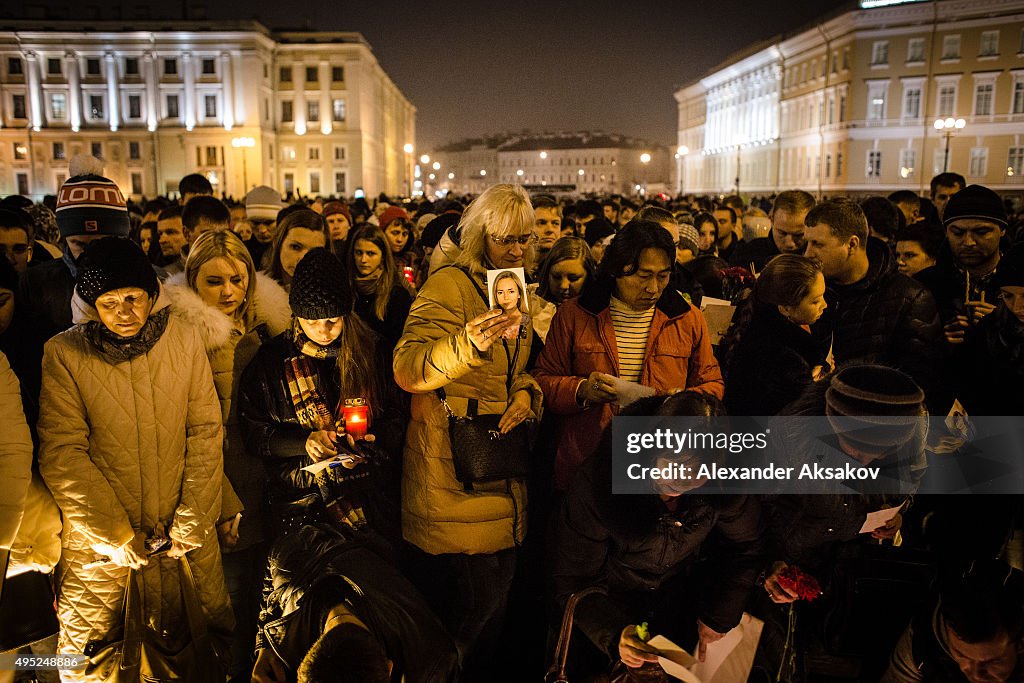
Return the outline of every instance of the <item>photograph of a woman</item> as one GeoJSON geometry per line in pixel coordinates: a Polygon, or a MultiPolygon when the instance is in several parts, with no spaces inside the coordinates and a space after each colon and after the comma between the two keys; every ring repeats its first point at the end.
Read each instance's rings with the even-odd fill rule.
{"type": "Polygon", "coordinates": [[[528,304],[522,275],[514,270],[493,270],[488,272],[488,278],[490,285],[490,304],[492,308],[500,308],[511,315],[513,322],[519,322],[518,327],[512,327],[502,336],[507,339],[525,338],[528,333],[530,321],[528,313],[528,304]]]}

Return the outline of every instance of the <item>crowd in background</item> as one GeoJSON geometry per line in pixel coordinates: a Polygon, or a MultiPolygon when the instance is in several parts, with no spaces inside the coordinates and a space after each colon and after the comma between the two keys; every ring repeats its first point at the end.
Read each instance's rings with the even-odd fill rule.
{"type": "MultiPolygon", "coordinates": [[[[819,198],[796,188],[765,197],[531,197],[518,185],[494,185],[478,196],[411,199],[287,198],[263,185],[239,199],[217,198],[203,175],[182,178],[178,197],[127,202],[96,159],[77,158],[57,197],[0,199],[0,548],[10,551],[0,616],[0,646],[90,655],[89,669],[63,672],[63,680],[102,680],[138,601],[145,629],[171,652],[185,648],[232,681],[538,681],[550,661],[566,603],[576,605],[568,668],[580,680],[659,680],[645,631],[666,636],[699,656],[750,614],[765,622],[750,681],[1024,681],[1024,554],[1018,496],[840,495],[705,495],[697,483],[668,481],[649,495],[613,496],[611,424],[614,416],[801,415],[894,420],[884,444],[839,438],[836,455],[854,462],[892,464],[925,491],[934,467],[965,456],[964,445],[921,430],[923,415],[1024,415],[1024,214],[1021,206],[952,172],[934,177],[927,198],[906,190],[884,196],[819,198]],[[474,451],[522,455],[523,467],[473,479],[463,471],[473,421],[490,425],[491,442],[474,451]],[[797,572],[813,577],[821,590],[807,599],[790,579],[797,572]],[[731,324],[709,326],[708,306],[733,307],[731,324]],[[883,525],[863,531],[868,513],[895,508],[883,525]],[[505,298],[486,273],[503,271],[505,298]]],[[[810,452],[812,436],[795,431],[784,438],[792,453],[810,452]]]]}

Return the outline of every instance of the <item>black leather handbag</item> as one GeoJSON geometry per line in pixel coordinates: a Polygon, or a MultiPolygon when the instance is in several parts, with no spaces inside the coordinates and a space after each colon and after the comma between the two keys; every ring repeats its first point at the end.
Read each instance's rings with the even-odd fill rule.
{"type": "Polygon", "coordinates": [[[5,549],[0,549],[0,652],[16,650],[57,633],[59,629],[58,619],[54,608],[54,596],[50,575],[34,571],[22,573],[6,579],[9,551],[5,549]]]}
{"type": "Polygon", "coordinates": [[[470,399],[467,417],[456,416],[449,411],[449,433],[456,479],[461,483],[468,486],[479,483],[525,478],[529,472],[530,451],[535,423],[533,419],[526,420],[504,435],[497,429],[502,416],[495,414],[477,415],[478,400],[470,399]]]}

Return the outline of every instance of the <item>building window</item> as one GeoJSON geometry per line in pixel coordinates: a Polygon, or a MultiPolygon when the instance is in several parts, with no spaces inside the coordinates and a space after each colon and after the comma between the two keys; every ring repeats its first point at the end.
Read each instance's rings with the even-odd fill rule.
{"type": "Polygon", "coordinates": [[[169,76],[178,74],[177,66],[177,60],[173,58],[164,59],[164,74],[169,76]]]}
{"type": "Polygon", "coordinates": [[[842,168],[843,156],[841,153],[837,153],[836,158],[836,177],[839,178],[842,174],[842,168]]]}
{"type": "Polygon", "coordinates": [[[204,114],[206,118],[217,118],[217,95],[204,95],[204,114]]]}
{"type": "Polygon", "coordinates": [[[55,176],[55,185],[59,188],[66,182],[67,176],[65,173],[57,173],[55,176]]]}
{"type": "Polygon", "coordinates": [[[282,122],[293,122],[293,105],[292,101],[285,100],[281,102],[281,118],[282,122]]]}
{"type": "Polygon", "coordinates": [[[344,81],[344,67],[335,66],[331,68],[332,80],[335,83],[344,81]]]}
{"type": "Polygon", "coordinates": [[[887,83],[874,83],[869,85],[867,116],[868,121],[881,121],[885,119],[886,115],[886,105],[887,83]]]}
{"type": "Polygon", "coordinates": [[[203,58],[202,61],[201,71],[202,75],[216,75],[216,60],[212,58],[203,58]]]}
{"type": "Polygon", "coordinates": [[[29,190],[28,173],[17,173],[16,176],[17,193],[24,196],[29,194],[29,190]]]}
{"type": "Polygon", "coordinates": [[[58,58],[47,58],[47,71],[48,75],[59,76],[62,74],[62,69],[61,60],[58,58]]]}
{"type": "Polygon", "coordinates": [[[286,196],[291,196],[294,192],[294,173],[285,173],[283,179],[283,183],[284,191],[286,196]]]}
{"type": "Polygon", "coordinates": [[[960,59],[960,48],[961,38],[959,34],[954,35],[947,35],[943,37],[943,41],[942,60],[956,60],[960,59]]]}
{"type": "Polygon", "coordinates": [[[91,155],[99,159],[104,159],[103,151],[103,147],[101,142],[92,142],[90,145],[90,151],[91,155]]]}
{"type": "Polygon", "coordinates": [[[16,142],[12,144],[13,148],[13,156],[14,160],[26,160],[28,151],[27,147],[24,142],[16,142]]]}
{"type": "Polygon", "coordinates": [[[309,173],[309,192],[312,196],[320,193],[320,177],[321,177],[319,172],[314,171],[309,173]]]}
{"type": "Polygon", "coordinates": [[[96,76],[100,75],[100,60],[97,58],[87,58],[86,61],[86,74],[90,76],[96,76]]]}
{"type": "Polygon", "coordinates": [[[987,171],[987,166],[988,148],[972,148],[970,152],[969,175],[973,177],[982,177],[986,175],[987,171]]]}
{"type": "Polygon", "coordinates": [[[288,83],[292,82],[292,69],[291,65],[286,67],[279,67],[279,81],[283,83],[288,83]]]}
{"type": "Polygon", "coordinates": [[[333,150],[333,155],[334,161],[345,161],[346,157],[346,148],[343,146],[335,146],[333,150]]]}
{"type": "Polygon", "coordinates": [[[141,147],[139,141],[129,141],[129,160],[141,160],[141,147]]]}
{"type": "Polygon", "coordinates": [[[23,67],[21,58],[13,57],[8,58],[8,71],[9,75],[19,75],[23,74],[23,67]]]}
{"type": "Polygon", "coordinates": [[[980,42],[979,57],[991,57],[998,56],[999,50],[999,31],[996,30],[982,32],[980,42]]]}
{"type": "Polygon", "coordinates": [[[65,153],[65,147],[63,142],[54,142],[52,145],[52,152],[54,160],[63,160],[66,158],[65,153]]]}
{"type": "Polygon", "coordinates": [[[908,41],[907,58],[907,63],[916,63],[924,61],[924,48],[925,42],[924,38],[912,38],[908,41]]]}
{"type": "Polygon", "coordinates": [[[100,95],[89,95],[89,113],[91,119],[98,120],[103,119],[105,115],[104,96],[100,95]]]}
{"type": "Polygon", "coordinates": [[[179,99],[178,95],[167,95],[166,99],[167,117],[170,118],[179,118],[179,99]]]}
{"type": "Polygon", "coordinates": [[[915,86],[906,88],[904,95],[904,103],[903,114],[904,118],[915,119],[920,118],[921,90],[921,86],[915,86]]]}
{"type": "Polygon", "coordinates": [[[217,146],[205,146],[205,166],[218,166],[217,155],[217,146]]]}
{"type": "Polygon", "coordinates": [[[873,43],[872,52],[872,66],[888,66],[888,50],[889,46],[888,41],[877,41],[873,43]]]}
{"type": "Polygon", "coordinates": [[[139,62],[138,58],[131,57],[133,58],[126,58],[124,63],[124,67],[125,75],[132,76],[139,75],[139,62]]]}
{"type": "Polygon", "coordinates": [[[321,150],[319,146],[311,145],[307,147],[307,159],[311,161],[319,161],[321,157],[321,150]]]}
{"type": "Polygon", "coordinates": [[[869,178],[879,178],[881,175],[882,153],[880,150],[869,150],[867,158],[866,176],[869,178]]]}
{"type": "Polygon", "coordinates": [[[1019,177],[1024,169],[1024,147],[1018,146],[1009,148],[1007,166],[1007,176],[1019,177]]]}
{"type": "Polygon", "coordinates": [[[296,150],[294,146],[283,146],[281,153],[281,160],[287,162],[296,160],[296,150]]]}
{"type": "Polygon", "coordinates": [[[916,149],[910,148],[900,150],[899,167],[899,177],[905,179],[913,177],[916,169],[916,149]]]}
{"type": "Polygon", "coordinates": [[[139,195],[143,193],[142,182],[142,174],[139,172],[132,172],[130,176],[131,188],[131,193],[135,195],[139,195]]]}
{"type": "Polygon", "coordinates": [[[334,99],[332,102],[332,117],[334,122],[341,122],[345,121],[346,113],[346,104],[344,99],[334,99]]]}
{"type": "Polygon", "coordinates": [[[839,104],[839,110],[838,114],[840,123],[845,121],[847,101],[847,97],[845,93],[840,95],[839,104]]]}
{"type": "Polygon", "coordinates": [[[1024,113],[1024,80],[1019,80],[1014,84],[1014,88],[1012,102],[1012,114],[1020,114],[1024,113]]]}
{"type": "Polygon", "coordinates": [[[307,122],[319,122],[320,117],[319,110],[319,100],[307,100],[307,122]]]}
{"type": "Polygon", "coordinates": [[[51,117],[55,120],[61,121],[65,120],[67,115],[66,106],[66,95],[63,93],[51,93],[50,98],[50,103],[51,117]]]}
{"type": "Polygon", "coordinates": [[[128,119],[141,119],[141,95],[128,95],[128,119]]]}
{"type": "Polygon", "coordinates": [[[14,119],[23,119],[27,118],[26,109],[26,99],[24,95],[12,95],[12,114],[14,119]]]}
{"type": "Polygon", "coordinates": [[[307,83],[315,83],[318,79],[318,71],[317,67],[307,66],[305,69],[305,79],[307,83]]]}
{"type": "Polygon", "coordinates": [[[975,109],[974,114],[977,116],[987,116],[992,114],[993,95],[994,85],[990,82],[976,85],[975,98],[975,109]]]}
{"type": "Polygon", "coordinates": [[[346,188],[346,172],[335,172],[335,193],[341,195],[345,195],[347,191],[346,188]]]}
{"type": "Polygon", "coordinates": [[[947,117],[953,115],[956,96],[956,85],[944,85],[939,87],[937,112],[939,116],[943,116],[947,117]]]}

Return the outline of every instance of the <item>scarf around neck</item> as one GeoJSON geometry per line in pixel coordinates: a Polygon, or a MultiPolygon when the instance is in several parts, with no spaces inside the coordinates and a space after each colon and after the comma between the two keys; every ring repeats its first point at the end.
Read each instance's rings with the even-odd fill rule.
{"type": "Polygon", "coordinates": [[[84,334],[89,343],[100,352],[116,363],[127,361],[149,352],[164,333],[169,318],[170,308],[165,308],[150,315],[139,332],[134,336],[129,338],[123,337],[111,331],[101,321],[90,321],[84,324],[84,334]]]}
{"type": "Polygon", "coordinates": [[[292,342],[295,348],[303,355],[318,359],[336,358],[340,349],[341,341],[341,335],[333,342],[329,345],[325,346],[319,344],[311,340],[305,335],[297,318],[293,318],[292,328],[290,332],[292,342]]]}
{"type": "Polygon", "coordinates": [[[299,423],[311,430],[337,429],[334,415],[316,385],[317,370],[310,359],[320,359],[337,358],[341,336],[329,346],[322,346],[308,339],[301,329],[298,319],[294,319],[290,333],[293,345],[299,351],[298,355],[285,359],[285,376],[289,395],[299,423]]]}

